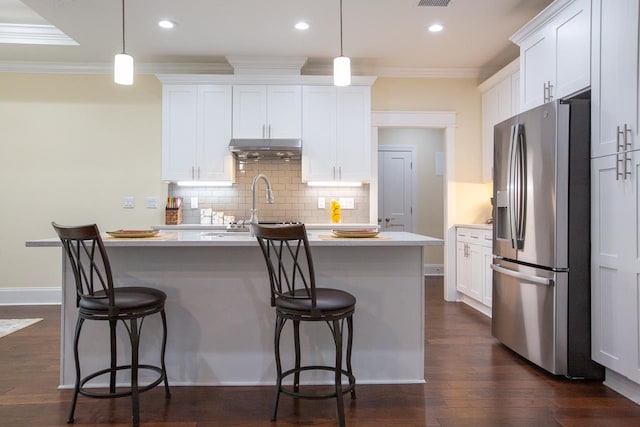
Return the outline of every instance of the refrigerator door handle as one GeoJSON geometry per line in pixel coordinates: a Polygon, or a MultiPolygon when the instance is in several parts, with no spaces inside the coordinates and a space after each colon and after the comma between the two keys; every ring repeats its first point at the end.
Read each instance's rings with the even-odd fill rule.
{"type": "Polygon", "coordinates": [[[516,210],[517,214],[516,237],[516,249],[523,249],[524,245],[524,241],[526,218],[527,173],[526,168],[527,163],[526,154],[526,142],[524,129],[524,125],[518,124],[516,134],[516,155],[515,157],[517,162],[516,167],[516,175],[517,205],[516,210]]]}
{"type": "Polygon", "coordinates": [[[502,267],[498,264],[491,264],[491,269],[497,272],[519,279],[525,280],[529,282],[541,285],[550,286],[554,286],[554,280],[550,279],[523,273],[502,267]]]}
{"type": "Polygon", "coordinates": [[[516,204],[515,197],[516,189],[515,187],[516,183],[515,172],[514,168],[516,163],[515,158],[516,154],[516,149],[517,129],[518,125],[517,123],[511,126],[508,160],[507,192],[508,200],[507,202],[508,206],[509,234],[509,241],[510,239],[512,249],[517,249],[516,240],[516,213],[515,208],[516,204]]]}

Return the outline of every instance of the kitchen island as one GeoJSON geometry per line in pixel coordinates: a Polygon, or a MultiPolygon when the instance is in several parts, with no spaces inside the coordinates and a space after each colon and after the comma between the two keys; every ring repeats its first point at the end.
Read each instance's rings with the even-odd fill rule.
{"type": "MultiPolygon", "coordinates": [[[[115,285],[146,286],[162,289],[167,295],[168,341],[166,359],[170,385],[250,385],[273,384],[275,377],[273,342],[275,311],[269,304],[269,287],[266,265],[256,240],[247,233],[190,230],[186,231],[163,231],[157,237],[144,239],[124,239],[104,238],[114,275],[115,285]]],[[[351,292],[357,299],[354,321],[353,370],[358,383],[407,383],[424,382],[424,307],[423,246],[444,244],[440,239],[404,232],[382,233],[374,239],[336,239],[326,230],[313,230],[308,233],[319,287],[333,287],[351,292]]],[[[75,375],[72,353],[72,342],[77,313],[75,288],[70,267],[63,256],[62,298],[61,387],[72,387],[75,375]]],[[[300,329],[304,363],[332,364],[333,344],[326,323],[305,325],[300,329]]],[[[87,372],[105,364],[108,352],[108,329],[97,322],[86,322],[80,344],[83,367],[87,372]]],[[[157,363],[161,336],[160,316],[153,316],[145,320],[141,341],[141,362],[157,363]]],[[[284,331],[282,343],[283,364],[288,367],[292,362],[292,332],[284,331]]],[[[29,247],[61,246],[57,238],[27,241],[29,247]]],[[[119,327],[119,357],[127,358],[126,331],[119,327]]],[[[331,382],[321,373],[300,378],[304,382],[331,382]]]]}

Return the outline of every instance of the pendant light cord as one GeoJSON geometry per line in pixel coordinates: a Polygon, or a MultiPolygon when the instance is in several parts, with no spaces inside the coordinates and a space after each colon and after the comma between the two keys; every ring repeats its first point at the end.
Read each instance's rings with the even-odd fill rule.
{"type": "Polygon", "coordinates": [[[341,49],[340,56],[344,56],[343,53],[343,21],[342,12],[343,14],[342,0],[340,0],[340,45],[341,49]]]}
{"type": "Polygon", "coordinates": [[[123,48],[122,52],[123,54],[126,53],[125,44],[125,0],[122,0],[122,42],[123,48]]]}

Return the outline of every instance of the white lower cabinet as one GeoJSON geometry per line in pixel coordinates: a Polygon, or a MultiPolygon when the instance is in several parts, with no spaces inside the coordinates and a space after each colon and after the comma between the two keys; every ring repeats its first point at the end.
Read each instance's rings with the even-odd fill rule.
{"type": "Polygon", "coordinates": [[[487,228],[456,227],[457,246],[456,273],[456,283],[457,289],[462,295],[462,300],[485,314],[490,315],[491,309],[492,287],[492,271],[490,267],[492,260],[492,230],[487,228]]]}
{"type": "Polygon", "coordinates": [[[640,236],[640,211],[638,190],[640,166],[640,151],[631,151],[592,159],[591,176],[592,196],[591,221],[592,351],[592,359],[640,385],[640,236]]]}

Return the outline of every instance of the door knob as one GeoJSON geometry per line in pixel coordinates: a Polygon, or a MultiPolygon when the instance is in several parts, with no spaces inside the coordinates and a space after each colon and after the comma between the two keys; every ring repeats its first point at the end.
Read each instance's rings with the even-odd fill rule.
{"type": "Polygon", "coordinates": [[[384,221],[388,222],[392,219],[388,217],[384,219],[386,220],[384,221]]]}
{"type": "Polygon", "coordinates": [[[378,223],[381,223],[382,221],[382,219],[380,218],[378,218],[378,223]]]}

